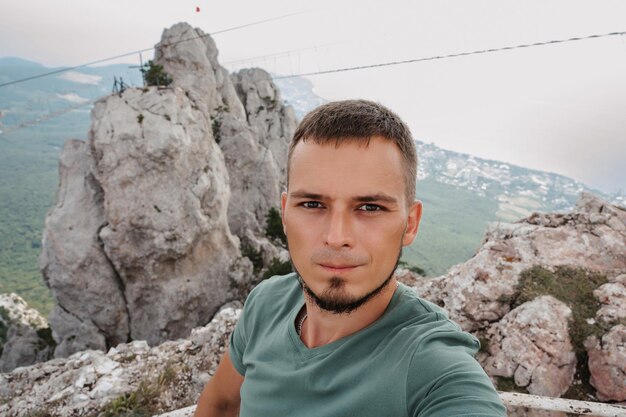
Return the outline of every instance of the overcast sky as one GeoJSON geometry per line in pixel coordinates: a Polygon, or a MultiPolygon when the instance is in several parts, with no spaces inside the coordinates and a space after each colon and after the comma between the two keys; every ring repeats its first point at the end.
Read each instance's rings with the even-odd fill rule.
{"type": "MultiPolygon", "coordinates": [[[[482,0],[380,1],[284,1],[96,0],[0,0],[0,56],[18,56],[52,66],[75,65],[156,45],[164,28],[184,20],[208,33],[296,12],[294,16],[214,36],[226,68],[255,65],[283,75],[417,58],[626,30],[626,1],[532,1],[482,0]],[[235,61],[294,50],[298,51],[244,63],[235,61]]],[[[368,98],[381,102],[399,113],[409,124],[416,138],[448,149],[566,175],[607,192],[626,191],[626,35],[563,44],[309,77],[316,87],[316,92],[325,99],[368,98]]],[[[121,61],[136,63],[138,58],[129,57],[121,61]]]]}

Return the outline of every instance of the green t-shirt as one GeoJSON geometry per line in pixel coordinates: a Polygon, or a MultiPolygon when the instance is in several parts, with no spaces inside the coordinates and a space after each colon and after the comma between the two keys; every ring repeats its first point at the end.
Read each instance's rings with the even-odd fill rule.
{"type": "Polygon", "coordinates": [[[294,320],[304,304],[303,295],[295,274],[270,278],[258,285],[247,298],[242,315],[230,339],[230,357],[235,368],[244,378],[241,393],[240,417],[352,417],[419,416],[423,417],[482,416],[505,416],[506,412],[491,382],[473,356],[479,347],[477,339],[459,328],[440,307],[419,298],[408,286],[400,284],[384,313],[378,320],[356,333],[320,347],[310,349],[303,344],[296,332],[294,320]]]}

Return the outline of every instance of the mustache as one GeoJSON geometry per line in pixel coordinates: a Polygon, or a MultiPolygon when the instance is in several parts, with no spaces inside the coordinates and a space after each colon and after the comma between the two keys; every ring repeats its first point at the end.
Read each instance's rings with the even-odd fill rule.
{"type": "Polygon", "coordinates": [[[360,255],[324,247],[314,252],[310,257],[311,261],[317,264],[349,265],[355,266],[356,265],[361,265],[367,263],[367,258],[360,255]]]}

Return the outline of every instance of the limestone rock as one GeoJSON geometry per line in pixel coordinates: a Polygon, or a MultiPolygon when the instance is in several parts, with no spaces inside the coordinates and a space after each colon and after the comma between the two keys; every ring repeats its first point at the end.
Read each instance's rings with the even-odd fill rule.
{"type": "Polygon", "coordinates": [[[232,77],[219,65],[217,48],[210,36],[181,22],[164,31],[154,58],[174,80],[168,88],[131,89],[99,100],[94,106],[88,143],[69,141],[61,157],[58,201],[47,217],[40,267],[58,303],[49,319],[58,345],[55,355],[61,357],[86,349],[105,349],[130,340],[145,340],[151,345],[187,335],[191,328],[208,322],[221,304],[236,298],[255,281],[252,262],[241,253],[240,247],[261,255],[266,268],[274,258],[285,259],[286,252],[265,237],[265,221],[270,208],[279,206],[280,192],[284,184],[287,143],[296,127],[292,109],[284,106],[279,93],[267,73],[261,70],[244,71],[232,77]]]}
{"type": "Polygon", "coordinates": [[[51,359],[53,356],[55,344],[51,339],[50,329],[35,329],[31,327],[18,325],[14,325],[9,327],[7,335],[7,341],[2,347],[2,353],[0,357],[0,372],[9,372],[16,368],[30,365],[51,359]]]}
{"type": "Polygon", "coordinates": [[[240,236],[248,236],[245,231],[251,231],[256,236],[263,235],[266,218],[271,207],[278,208],[280,203],[280,194],[286,187],[286,167],[288,143],[295,131],[296,121],[292,108],[284,106],[279,92],[266,71],[259,69],[242,70],[233,76],[237,92],[244,106],[249,127],[245,129],[232,117],[224,119],[220,144],[225,156],[231,174],[233,195],[229,219],[232,230],[240,236]]]}
{"type": "Polygon", "coordinates": [[[11,323],[21,324],[27,326],[37,329],[46,328],[48,324],[45,318],[36,310],[29,307],[25,300],[15,293],[7,293],[3,294],[0,294],[0,310],[3,314],[0,315],[0,320],[7,321],[11,323]]]}
{"type": "Polygon", "coordinates": [[[621,324],[615,326],[602,336],[601,340],[594,336],[590,336],[585,342],[585,347],[588,353],[589,359],[588,365],[591,375],[590,381],[597,391],[597,397],[602,401],[626,401],[626,326],[621,324]]]}
{"type": "Polygon", "coordinates": [[[154,344],[164,340],[186,336],[193,327],[208,322],[218,308],[228,300],[231,282],[250,270],[241,262],[237,239],[230,233],[227,222],[227,211],[229,199],[228,175],[221,152],[213,139],[208,116],[193,108],[193,104],[180,88],[160,90],[152,88],[147,92],[128,89],[121,97],[112,96],[95,104],[90,135],[96,162],[96,177],[104,192],[104,211],[107,223],[99,232],[105,252],[121,279],[129,314],[130,338],[154,344]]]}
{"type": "Polygon", "coordinates": [[[235,304],[224,307],[207,326],[193,330],[188,340],[170,341],[151,349],[146,342],[136,341],[111,348],[107,353],[94,350],[79,352],[67,358],[56,359],[25,368],[19,368],[10,373],[0,374],[0,416],[52,415],[59,416],[82,415],[97,415],[111,409],[111,402],[134,393],[137,399],[134,410],[137,415],[151,415],[195,404],[203,387],[214,372],[221,357],[227,347],[228,338],[241,311],[241,304],[235,304]]]}
{"type": "Polygon", "coordinates": [[[536,265],[548,268],[567,266],[595,271],[611,276],[626,271],[626,257],[623,252],[626,245],[626,210],[609,204],[590,194],[583,193],[574,211],[567,214],[535,214],[514,224],[493,224],[488,231],[484,243],[473,258],[454,267],[445,276],[423,281],[415,289],[423,297],[444,306],[453,318],[466,330],[472,331],[488,327],[490,323],[497,321],[510,310],[510,300],[515,296],[515,289],[521,272],[536,265]]]}
{"type": "Polygon", "coordinates": [[[212,115],[217,109],[226,110],[237,118],[245,120],[245,113],[229,78],[228,73],[218,62],[218,50],[212,38],[201,30],[192,28],[189,24],[181,22],[163,31],[162,39],[155,47],[155,62],[163,66],[165,72],[171,76],[173,80],[172,86],[180,87],[203,115],[212,115]]]}
{"type": "Polygon", "coordinates": [[[9,372],[17,367],[31,365],[51,358],[54,350],[54,343],[51,339],[50,331],[47,321],[34,309],[30,308],[24,300],[15,293],[0,294],[0,372],[9,372]]]}
{"type": "Polygon", "coordinates": [[[482,361],[485,371],[492,377],[514,378],[515,384],[520,387],[524,387],[532,394],[545,396],[558,397],[566,392],[573,380],[576,364],[576,359],[568,332],[568,321],[572,311],[563,303],[550,296],[541,296],[532,301],[525,303],[511,311],[487,331],[488,357],[482,361]]]}
{"type": "MultiPolygon", "coordinates": [[[[264,266],[269,266],[273,258],[285,258],[285,250],[265,237],[266,218],[270,209],[279,207],[280,193],[285,187],[285,171],[288,143],[296,129],[296,120],[292,107],[284,105],[279,91],[266,71],[259,69],[243,70],[232,76],[217,62],[218,51],[212,38],[199,29],[193,29],[185,23],[180,23],[164,31],[162,40],[157,46],[156,62],[163,65],[165,71],[172,76],[174,85],[182,88],[193,103],[201,112],[210,115],[213,135],[223,154],[229,175],[229,184],[231,193],[228,214],[228,223],[231,231],[241,239],[242,247],[261,253],[264,266]]],[[[243,282],[237,282],[238,286],[247,286],[245,277],[243,282]]]]}
{"type": "Polygon", "coordinates": [[[56,204],[47,215],[39,264],[45,281],[52,291],[57,304],[49,317],[57,345],[56,354],[61,357],[85,349],[106,349],[107,345],[114,345],[128,340],[129,334],[128,316],[121,281],[104,251],[98,234],[107,223],[103,206],[104,195],[101,187],[95,177],[95,163],[90,145],[77,139],[65,142],[59,161],[59,185],[56,204]]]}
{"type": "Polygon", "coordinates": [[[626,286],[618,282],[610,282],[601,286],[594,291],[594,295],[600,302],[603,306],[597,312],[596,317],[600,320],[606,323],[614,323],[626,319],[626,286]]]}

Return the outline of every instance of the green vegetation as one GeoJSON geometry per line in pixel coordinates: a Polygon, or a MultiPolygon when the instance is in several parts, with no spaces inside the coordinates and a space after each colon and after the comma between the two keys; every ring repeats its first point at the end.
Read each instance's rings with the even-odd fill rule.
{"type": "Polygon", "coordinates": [[[38,328],[36,332],[39,338],[38,345],[38,350],[42,350],[48,347],[52,347],[52,348],[56,347],[56,343],[52,335],[52,331],[50,327],[45,328],[39,329],[38,328]]]}
{"type": "Polygon", "coordinates": [[[256,275],[262,270],[263,266],[263,259],[261,250],[255,250],[246,239],[241,239],[241,245],[240,249],[243,256],[249,258],[253,265],[253,270],[256,275]]]}
{"type": "Polygon", "coordinates": [[[285,275],[293,272],[293,270],[290,261],[283,262],[277,258],[273,258],[265,273],[263,275],[262,280],[269,278],[276,275],[285,275]]]}
{"type": "Polygon", "coordinates": [[[528,394],[527,388],[517,386],[515,382],[513,377],[507,377],[495,376],[495,383],[496,387],[499,391],[510,392],[516,392],[528,394]]]}
{"type": "Polygon", "coordinates": [[[584,400],[589,398],[588,394],[596,393],[589,381],[588,357],[583,344],[586,338],[593,335],[600,337],[611,327],[595,320],[596,313],[601,306],[599,302],[593,295],[593,290],[607,282],[606,276],[586,271],[579,268],[559,267],[553,272],[541,267],[533,267],[523,272],[520,277],[517,290],[517,296],[513,301],[513,308],[542,295],[551,295],[568,305],[572,311],[572,318],[569,324],[569,333],[577,359],[576,380],[580,380],[582,384],[573,384],[563,397],[567,398],[584,400]]]}
{"type": "Polygon", "coordinates": [[[219,144],[221,140],[221,117],[219,116],[211,116],[212,126],[212,130],[213,136],[217,144],[219,144]]]}
{"type": "Polygon", "coordinates": [[[265,233],[268,238],[279,244],[285,248],[287,244],[287,239],[283,228],[281,215],[279,210],[273,207],[269,211],[266,217],[266,224],[265,233]]]}
{"type": "Polygon", "coordinates": [[[27,301],[29,305],[46,315],[51,311],[53,304],[51,293],[44,283],[38,267],[38,257],[41,251],[41,241],[46,213],[54,203],[56,190],[58,186],[58,158],[61,147],[67,136],[83,138],[88,130],[88,124],[84,113],[69,113],[59,118],[37,126],[0,135],[0,293],[15,292],[27,301]]]}
{"type": "Polygon", "coordinates": [[[410,264],[405,261],[401,260],[400,260],[398,264],[399,267],[406,269],[416,274],[421,276],[425,276],[426,272],[421,268],[419,266],[410,264]]]}
{"type": "Polygon", "coordinates": [[[166,388],[172,386],[176,381],[179,370],[169,363],[155,381],[146,379],[140,382],[138,388],[134,391],[120,396],[110,402],[104,409],[100,415],[107,417],[137,417],[150,416],[163,411],[159,409],[158,403],[162,393],[166,388]]]}
{"type": "Polygon", "coordinates": [[[437,182],[434,178],[429,177],[417,183],[417,198],[423,202],[423,211],[422,220],[419,231],[414,243],[404,249],[402,259],[408,264],[417,265],[424,270],[427,276],[436,276],[444,274],[451,266],[466,261],[473,256],[483,240],[488,223],[497,220],[496,213],[498,209],[497,201],[488,197],[481,197],[470,191],[437,182]]]}
{"type": "Polygon", "coordinates": [[[173,80],[170,75],[164,72],[163,66],[159,64],[156,64],[151,60],[144,64],[143,71],[146,85],[153,86],[167,86],[171,84],[173,80]]]}
{"type": "Polygon", "coordinates": [[[218,145],[221,141],[221,134],[222,120],[223,114],[228,112],[229,108],[227,104],[223,104],[218,106],[215,110],[215,115],[211,115],[213,137],[218,145]]]}
{"type": "Polygon", "coordinates": [[[8,313],[4,308],[0,307],[0,355],[2,354],[4,345],[6,343],[9,324],[10,319],[8,313]]]}
{"type": "Polygon", "coordinates": [[[268,96],[261,97],[264,102],[268,110],[273,110],[276,108],[277,104],[277,100],[268,96]]]}
{"type": "Polygon", "coordinates": [[[489,342],[487,338],[483,335],[479,336],[478,335],[479,344],[480,342],[480,347],[479,352],[483,353],[488,353],[489,349],[489,342]]]}

